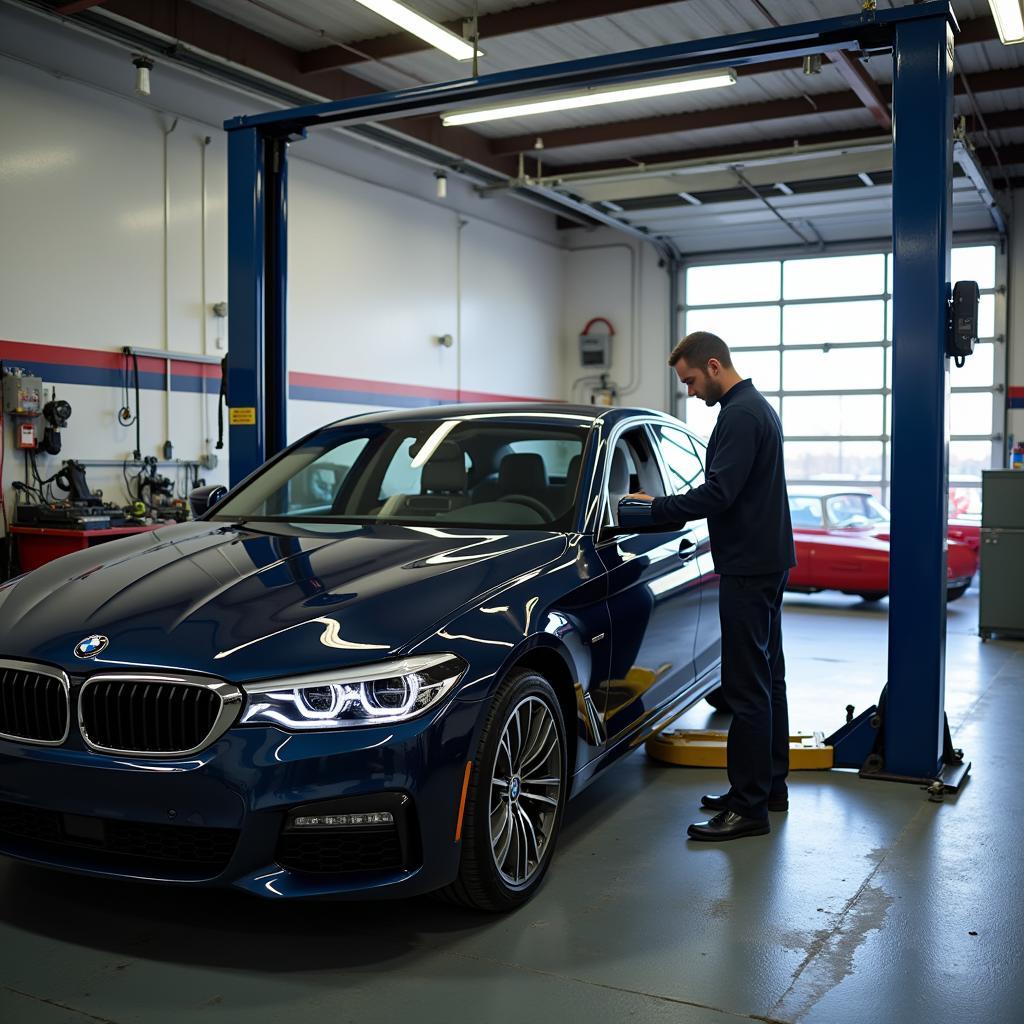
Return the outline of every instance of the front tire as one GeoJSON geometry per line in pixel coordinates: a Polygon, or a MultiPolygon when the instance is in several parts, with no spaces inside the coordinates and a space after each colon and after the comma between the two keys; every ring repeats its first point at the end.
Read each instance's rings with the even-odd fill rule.
{"type": "Polygon", "coordinates": [[[492,699],[471,773],[463,822],[461,861],[457,880],[442,891],[452,901],[480,910],[496,912],[510,911],[528,901],[540,886],[551,861],[561,823],[568,787],[565,727],[558,699],[547,679],[535,672],[521,669],[511,672],[492,699]]]}
{"type": "Polygon", "coordinates": [[[947,603],[957,600],[963,596],[969,588],[969,584],[965,584],[947,589],[947,603]]]}

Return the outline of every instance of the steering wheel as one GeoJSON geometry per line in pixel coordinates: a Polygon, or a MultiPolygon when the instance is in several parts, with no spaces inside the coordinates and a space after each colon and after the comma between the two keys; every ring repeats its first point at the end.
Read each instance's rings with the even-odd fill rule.
{"type": "Polygon", "coordinates": [[[523,505],[542,515],[546,522],[553,519],[553,515],[550,509],[539,500],[531,496],[523,494],[509,494],[502,495],[500,500],[518,503],[523,505]]]}

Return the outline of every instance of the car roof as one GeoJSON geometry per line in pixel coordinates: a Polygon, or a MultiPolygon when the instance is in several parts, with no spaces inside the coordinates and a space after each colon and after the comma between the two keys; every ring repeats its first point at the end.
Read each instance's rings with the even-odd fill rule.
{"type": "Polygon", "coordinates": [[[344,418],[326,425],[331,426],[346,424],[454,419],[471,419],[475,417],[489,417],[506,418],[510,421],[537,419],[556,421],[570,419],[589,427],[600,421],[610,426],[625,419],[639,416],[686,427],[681,422],[660,411],[638,407],[609,407],[553,402],[507,402],[439,405],[410,408],[385,409],[344,418]]]}

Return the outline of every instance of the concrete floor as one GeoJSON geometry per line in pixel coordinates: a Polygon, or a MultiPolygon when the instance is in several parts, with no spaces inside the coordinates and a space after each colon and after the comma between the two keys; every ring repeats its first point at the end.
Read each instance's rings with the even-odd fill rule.
{"type": "MultiPolygon", "coordinates": [[[[534,901],[510,917],[481,917],[429,901],[373,904],[268,905],[233,893],[185,892],[93,881],[0,861],[0,1021],[10,1024],[177,1022],[415,1021],[419,1024],[577,1020],[675,1022],[785,1021],[991,1024],[1024,1019],[1018,1000],[1023,991],[1024,869],[1021,847],[1024,792],[1016,779],[1024,724],[1024,643],[977,641],[977,592],[950,606],[947,703],[956,741],[974,763],[970,780],[957,797],[936,805],[914,786],[861,781],[849,773],[800,773],[791,782],[791,813],[772,816],[772,835],[719,846],[688,846],[683,837],[702,793],[722,788],[724,772],[659,766],[636,753],[573,803],[549,880],[534,901]]],[[[886,666],[886,609],[847,597],[788,598],[785,621],[793,726],[827,731],[842,721],[847,702],[861,709],[876,699],[886,666]]],[[[725,722],[701,705],[682,721],[696,728],[725,722]]]]}

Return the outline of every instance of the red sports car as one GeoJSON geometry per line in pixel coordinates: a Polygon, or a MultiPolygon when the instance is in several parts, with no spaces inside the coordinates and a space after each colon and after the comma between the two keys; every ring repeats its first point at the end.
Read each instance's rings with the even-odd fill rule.
{"type": "MultiPolygon", "coordinates": [[[[889,510],[869,492],[860,490],[797,487],[790,490],[789,497],[798,564],[791,572],[788,587],[791,591],[808,593],[832,588],[873,602],[887,596],[889,583],[889,510]]],[[[961,597],[969,587],[978,566],[978,553],[967,543],[950,538],[947,555],[947,599],[951,601],[961,597]]]]}

